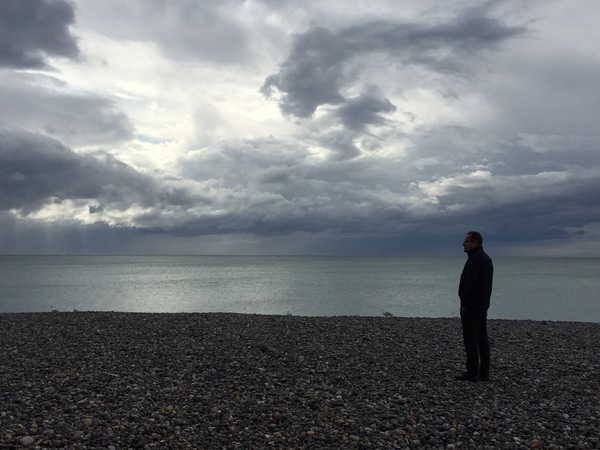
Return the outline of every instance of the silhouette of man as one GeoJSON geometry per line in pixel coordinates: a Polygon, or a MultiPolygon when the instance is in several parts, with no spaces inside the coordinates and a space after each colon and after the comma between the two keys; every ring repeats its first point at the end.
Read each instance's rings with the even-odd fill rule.
{"type": "Polygon", "coordinates": [[[490,357],[489,341],[487,331],[487,312],[489,308],[493,279],[493,264],[491,258],[484,252],[482,235],[476,231],[470,231],[466,234],[463,244],[464,251],[468,256],[461,275],[458,292],[460,300],[460,313],[462,326],[464,345],[466,353],[466,371],[460,375],[456,376],[456,380],[467,381],[489,381],[490,357]]]}

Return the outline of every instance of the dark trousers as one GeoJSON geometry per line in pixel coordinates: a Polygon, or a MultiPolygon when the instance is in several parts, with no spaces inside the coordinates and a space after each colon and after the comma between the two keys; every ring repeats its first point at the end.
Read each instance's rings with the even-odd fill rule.
{"type": "Polygon", "coordinates": [[[465,310],[461,309],[461,316],[464,344],[467,356],[466,363],[466,371],[470,374],[475,375],[479,374],[488,376],[490,368],[490,356],[489,341],[487,331],[487,311],[465,310]]]}

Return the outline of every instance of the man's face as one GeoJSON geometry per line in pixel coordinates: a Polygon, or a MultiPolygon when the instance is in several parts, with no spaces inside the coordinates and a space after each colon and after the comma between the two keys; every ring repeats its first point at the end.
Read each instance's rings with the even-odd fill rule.
{"type": "Polygon", "coordinates": [[[463,246],[464,252],[468,253],[477,247],[478,247],[478,244],[473,240],[469,234],[467,234],[463,242],[463,246]]]}

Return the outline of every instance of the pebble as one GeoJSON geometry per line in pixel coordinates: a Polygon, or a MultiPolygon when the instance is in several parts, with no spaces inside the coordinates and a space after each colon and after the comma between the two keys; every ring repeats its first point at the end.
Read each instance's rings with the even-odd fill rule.
{"type": "Polygon", "coordinates": [[[453,376],[463,370],[464,356],[459,320],[391,317],[307,317],[230,314],[153,314],[96,312],[0,314],[0,448],[102,448],[113,450],[132,448],[321,448],[474,449],[599,448],[600,386],[600,324],[582,323],[490,320],[488,326],[493,342],[490,382],[457,382],[453,376]]]}
{"type": "Polygon", "coordinates": [[[21,446],[22,445],[24,447],[28,447],[34,444],[34,438],[30,436],[24,436],[26,437],[22,437],[19,441],[21,446]]]}

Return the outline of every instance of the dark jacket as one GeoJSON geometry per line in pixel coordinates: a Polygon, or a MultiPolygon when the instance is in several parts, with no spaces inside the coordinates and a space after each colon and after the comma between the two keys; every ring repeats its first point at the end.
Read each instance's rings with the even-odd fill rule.
{"type": "Polygon", "coordinates": [[[468,253],[468,258],[464,266],[461,276],[459,286],[458,293],[462,307],[469,310],[487,311],[490,305],[490,299],[492,291],[493,273],[493,264],[491,258],[484,252],[483,247],[480,246],[468,253]]]}

